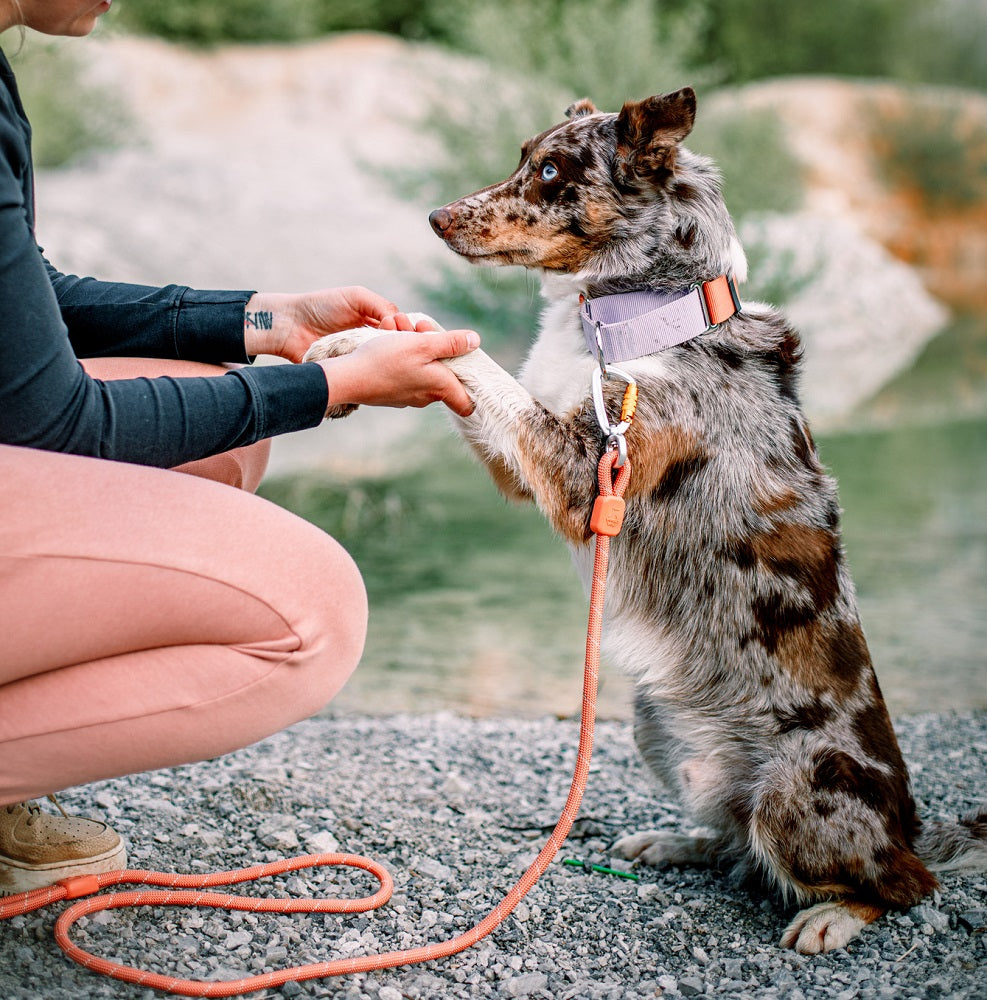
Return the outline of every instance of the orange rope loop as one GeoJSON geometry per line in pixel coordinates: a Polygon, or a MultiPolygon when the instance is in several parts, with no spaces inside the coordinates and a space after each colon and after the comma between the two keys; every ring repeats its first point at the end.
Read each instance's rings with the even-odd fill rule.
{"type": "MultiPolygon", "coordinates": [[[[587,631],[581,721],[577,759],[568,797],[558,822],[541,852],[497,906],[474,926],[454,938],[409,949],[292,967],[234,980],[204,982],[163,975],[106,960],[79,947],[69,938],[69,930],[79,918],[102,910],[143,906],[198,906],[271,913],[364,912],[385,905],[394,889],[391,875],[378,863],[362,856],[335,853],[307,855],[243,869],[203,875],[184,875],[138,870],[128,870],[66,879],[54,885],[0,900],[0,920],[23,914],[66,899],[80,898],[60,915],[55,926],[55,940],[70,958],[90,970],[124,981],[174,994],[193,997],[228,997],[282,986],[287,983],[398,967],[450,956],[476,944],[507,918],[550,865],[572,828],[586,787],[592,753],[606,576],[611,532],[597,534],[587,631]],[[373,895],[351,899],[258,898],[200,891],[210,887],[235,884],[295,870],[323,866],[350,866],[369,871],[381,885],[373,895]],[[115,892],[100,896],[88,895],[118,884],[154,885],[164,889],[115,892]]],[[[607,450],[597,467],[601,499],[622,498],[630,472],[630,463],[625,461],[612,476],[619,457],[616,450],[607,450]]]]}

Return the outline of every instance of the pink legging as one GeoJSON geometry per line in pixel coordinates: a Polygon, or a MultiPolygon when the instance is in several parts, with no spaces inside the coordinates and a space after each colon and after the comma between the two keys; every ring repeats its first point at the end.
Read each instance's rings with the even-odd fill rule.
{"type": "MultiPolygon", "coordinates": [[[[96,459],[0,445],[0,806],[91,781],[213,757],[256,741],[319,710],[341,688],[361,657],[367,622],[366,595],[358,569],[340,545],[313,525],[233,485],[255,489],[267,463],[267,442],[168,471],[96,459]]],[[[221,374],[222,369],[182,362],[105,360],[85,364],[96,377],[221,374]]]]}

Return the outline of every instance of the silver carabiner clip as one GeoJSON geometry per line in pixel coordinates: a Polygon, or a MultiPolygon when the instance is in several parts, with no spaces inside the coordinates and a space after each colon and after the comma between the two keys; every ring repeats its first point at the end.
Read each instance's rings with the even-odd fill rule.
{"type": "Polygon", "coordinates": [[[606,443],[606,450],[617,450],[618,457],[614,467],[619,468],[624,465],[627,457],[626,437],[620,433],[614,433],[608,436],[606,443]]]}
{"type": "Polygon", "coordinates": [[[603,377],[617,377],[622,379],[629,385],[636,385],[635,380],[627,373],[612,365],[604,370],[594,367],[592,375],[592,394],[597,420],[606,440],[607,449],[617,448],[618,460],[615,467],[621,467],[627,459],[626,443],[624,435],[630,424],[629,419],[611,423],[606,408],[603,392],[603,377]]]}

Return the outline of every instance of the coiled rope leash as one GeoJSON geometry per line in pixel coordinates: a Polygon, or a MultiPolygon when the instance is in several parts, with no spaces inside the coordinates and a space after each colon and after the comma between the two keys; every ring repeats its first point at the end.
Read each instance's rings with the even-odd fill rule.
{"type": "MultiPolygon", "coordinates": [[[[331,853],[301,856],[265,865],[206,875],[182,875],[136,869],[67,878],[52,886],[0,899],[0,919],[14,917],[66,899],[80,899],[60,915],[54,929],[56,942],[69,957],[86,968],[123,981],[174,994],[193,997],[228,997],[297,982],[416,964],[453,955],[476,944],[506,919],[550,865],[572,828],[586,787],[592,753],[605,589],[610,539],[620,531],[630,466],[620,442],[610,442],[598,465],[599,493],[590,522],[596,542],[587,631],[581,719],[577,759],[568,797],[557,824],[539,855],[496,907],[479,923],[455,938],[415,948],[293,967],[234,980],[208,982],[171,977],[106,960],[79,947],[69,938],[69,930],[79,918],[102,910],[143,906],[201,906],[253,912],[294,913],[363,912],[379,908],[390,899],[394,883],[383,866],[363,856],[331,853]],[[371,896],[352,899],[268,899],[199,891],[212,886],[229,885],[296,870],[324,866],[353,866],[375,875],[381,887],[371,896]],[[123,883],[166,887],[162,889],[115,892],[100,896],[90,895],[104,888],[123,883]]],[[[633,416],[630,381],[624,407],[633,416]]],[[[609,423],[604,429],[613,436],[609,423]]]]}

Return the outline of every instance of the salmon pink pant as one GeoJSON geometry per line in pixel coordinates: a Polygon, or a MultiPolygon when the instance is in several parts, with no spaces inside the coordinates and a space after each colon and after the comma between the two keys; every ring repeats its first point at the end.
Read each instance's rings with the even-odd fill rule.
{"type": "MultiPolygon", "coordinates": [[[[268,441],[170,471],[0,444],[0,806],[90,781],[210,758],[254,742],[319,710],[341,688],[361,657],[368,618],[365,590],[358,569],[340,545],[315,526],[253,495],[267,461],[268,441]]],[[[94,377],[219,374],[223,369],[184,362],[103,359],[85,364],[94,377]]]]}

